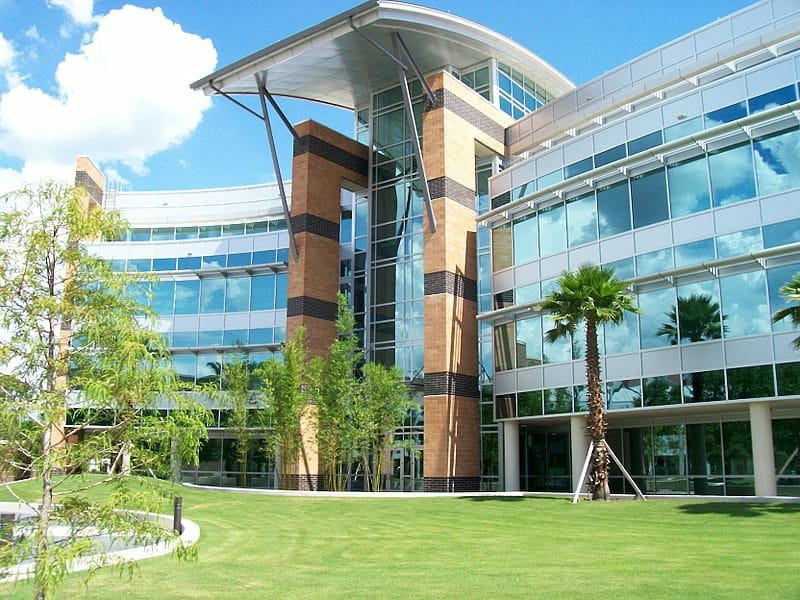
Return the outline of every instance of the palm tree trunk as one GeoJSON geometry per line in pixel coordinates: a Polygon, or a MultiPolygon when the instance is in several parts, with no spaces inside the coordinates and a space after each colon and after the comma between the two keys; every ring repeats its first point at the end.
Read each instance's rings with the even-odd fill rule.
{"type": "Polygon", "coordinates": [[[597,323],[591,319],[586,319],[586,369],[588,393],[588,410],[587,429],[591,439],[594,444],[589,474],[589,488],[593,500],[610,500],[610,490],[608,480],[608,454],[605,442],[607,426],[604,416],[603,399],[600,378],[600,368],[597,335],[597,323]]]}

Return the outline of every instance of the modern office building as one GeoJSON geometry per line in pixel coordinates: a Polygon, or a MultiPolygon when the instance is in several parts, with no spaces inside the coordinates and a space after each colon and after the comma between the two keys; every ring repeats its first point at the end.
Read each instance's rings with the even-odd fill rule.
{"type": "MultiPolygon", "coordinates": [[[[583,340],[549,344],[542,337],[550,324],[536,308],[561,272],[588,262],[612,266],[631,286],[644,313],[603,332],[601,343],[611,446],[648,493],[797,495],[800,425],[800,364],[787,323],[770,324],[770,314],[785,304],[777,291],[800,267],[800,100],[800,6],[789,0],[765,0],[637,58],[577,88],[539,57],[500,34],[450,14],[406,3],[372,0],[231,64],[193,84],[193,88],[240,103],[257,97],[273,155],[290,151],[272,144],[272,127],[289,126],[294,134],[291,201],[280,176],[275,186],[189,192],[106,195],[105,205],[121,210],[134,226],[130,240],[99,245],[97,249],[126,268],[158,271],[161,279],[153,295],[183,376],[202,379],[220,354],[242,350],[262,357],[301,324],[308,328],[310,353],[321,353],[334,338],[337,290],[349,294],[368,358],[400,367],[420,404],[401,433],[412,444],[394,453],[388,472],[393,489],[441,491],[489,489],[572,490],[586,455],[583,340]],[[278,108],[284,96],[341,106],[354,114],[354,135],[351,139],[310,120],[292,127],[278,108]]],[[[225,470],[225,440],[207,458],[217,457],[220,472],[225,470]]],[[[614,491],[628,490],[617,472],[611,474],[614,491]]],[[[253,475],[269,470],[267,457],[253,475]]],[[[319,482],[312,466],[307,482],[319,482]]]]}

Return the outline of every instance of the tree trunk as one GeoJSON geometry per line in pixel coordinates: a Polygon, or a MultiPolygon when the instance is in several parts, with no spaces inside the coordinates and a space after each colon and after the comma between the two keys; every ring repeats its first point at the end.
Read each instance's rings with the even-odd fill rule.
{"type": "Polygon", "coordinates": [[[49,523],[53,499],[52,464],[52,450],[51,439],[52,431],[51,427],[45,427],[43,438],[43,449],[44,467],[42,473],[42,502],[39,512],[35,562],[34,584],[36,600],[44,600],[46,596],[46,579],[48,571],[46,564],[49,541],[49,523]]]}
{"type": "Polygon", "coordinates": [[[593,500],[610,500],[610,490],[608,480],[608,454],[605,440],[607,427],[604,414],[602,391],[600,379],[600,368],[597,338],[597,323],[591,319],[586,319],[586,368],[588,395],[588,408],[587,429],[591,439],[594,444],[590,464],[588,483],[593,500]]]}

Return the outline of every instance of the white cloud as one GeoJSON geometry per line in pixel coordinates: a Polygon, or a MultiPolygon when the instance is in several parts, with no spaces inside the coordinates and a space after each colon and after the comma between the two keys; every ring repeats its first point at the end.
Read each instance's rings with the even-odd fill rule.
{"type": "Polygon", "coordinates": [[[91,24],[93,20],[94,0],[48,0],[48,5],[63,8],[69,15],[74,22],[81,25],[87,25],[91,24]]]}
{"type": "Polygon", "coordinates": [[[8,41],[0,32],[0,71],[11,68],[15,55],[15,51],[10,41],[8,41]]]}
{"type": "Polygon", "coordinates": [[[44,41],[36,25],[34,24],[25,31],[23,35],[27,38],[31,39],[31,40],[39,42],[44,41]]]}
{"type": "Polygon", "coordinates": [[[181,142],[195,130],[211,100],[189,89],[189,83],[214,70],[217,56],[211,41],[183,31],[179,25],[166,18],[160,8],[145,9],[128,5],[96,18],[97,28],[77,54],[67,54],[56,70],[57,95],[26,85],[24,78],[18,78],[6,93],[0,95],[0,151],[25,161],[24,173],[40,172],[43,165],[59,165],[58,171],[63,173],[66,166],[72,167],[75,156],[86,155],[98,162],[121,162],[139,174],[147,173],[146,162],[150,156],[181,142]]]}

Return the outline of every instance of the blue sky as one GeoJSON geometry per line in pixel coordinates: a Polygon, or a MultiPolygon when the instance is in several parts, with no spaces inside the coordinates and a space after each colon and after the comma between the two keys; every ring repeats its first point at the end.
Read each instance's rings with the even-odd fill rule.
{"type": "MultiPolygon", "coordinates": [[[[228,0],[178,0],[121,2],[117,0],[0,0],[0,193],[27,181],[50,177],[68,177],[77,154],[90,155],[105,173],[120,177],[123,189],[142,190],[236,186],[275,180],[261,123],[222,98],[209,99],[188,90],[189,82],[357,4],[359,0],[295,0],[291,2],[228,0]]],[[[579,85],[661,44],[748,5],[745,0],[599,1],[508,0],[496,3],[467,0],[428,0],[420,3],[474,20],[511,38],[532,50],[579,85]]],[[[293,123],[310,117],[351,135],[353,118],[347,111],[284,99],[279,101],[293,123]]],[[[290,173],[291,143],[288,133],[277,130],[283,173],[290,173]]]]}

